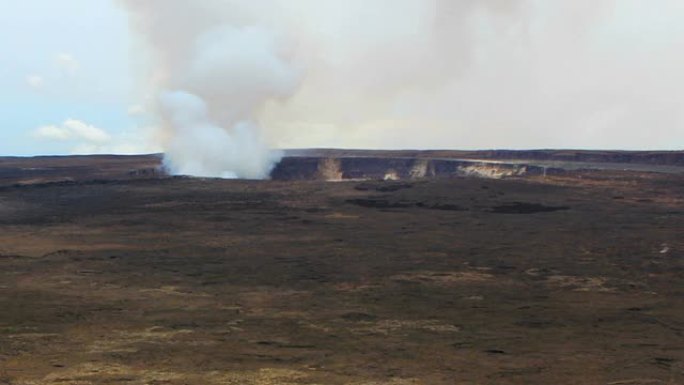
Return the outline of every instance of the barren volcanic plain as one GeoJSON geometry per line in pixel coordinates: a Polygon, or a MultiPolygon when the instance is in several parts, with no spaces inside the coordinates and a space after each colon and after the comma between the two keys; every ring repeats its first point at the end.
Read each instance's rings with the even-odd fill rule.
{"type": "Polygon", "coordinates": [[[275,170],[271,181],[220,180],[164,176],[159,170],[160,156],[114,157],[0,158],[0,385],[106,384],[235,385],[352,384],[398,385],[485,384],[590,384],[621,385],[684,384],[684,156],[680,153],[354,153],[319,151],[292,154],[275,170]]]}

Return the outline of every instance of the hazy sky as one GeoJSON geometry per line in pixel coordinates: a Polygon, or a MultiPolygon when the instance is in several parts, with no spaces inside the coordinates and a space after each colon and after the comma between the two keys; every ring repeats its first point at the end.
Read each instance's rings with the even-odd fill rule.
{"type": "MultiPolygon", "coordinates": [[[[492,148],[578,147],[587,148],[684,149],[684,2],[680,0],[453,0],[445,18],[424,15],[429,1],[341,0],[249,0],[239,1],[187,0],[187,4],[249,4],[249,12],[258,13],[240,23],[262,23],[290,40],[285,42],[301,76],[299,86],[276,103],[260,108],[258,115],[269,144],[281,147],[318,146],[339,147],[492,148]],[[425,39],[423,17],[431,23],[441,22],[437,42],[425,39]]],[[[144,75],[154,73],[154,63],[142,37],[129,31],[129,14],[112,0],[0,0],[0,155],[92,153],[127,153],[159,151],[164,144],[148,140],[158,122],[150,112],[150,87],[144,75]]],[[[178,1],[135,0],[163,6],[178,1]]]]}

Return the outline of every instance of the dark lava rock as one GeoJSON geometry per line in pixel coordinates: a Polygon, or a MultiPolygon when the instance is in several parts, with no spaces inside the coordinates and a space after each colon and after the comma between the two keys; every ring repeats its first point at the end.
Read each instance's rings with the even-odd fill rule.
{"type": "Polygon", "coordinates": [[[362,183],[354,187],[356,191],[367,191],[374,190],[380,192],[395,192],[404,189],[412,188],[414,184],[408,183],[388,183],[384,182],[379,184],[371,183],[362,183]]]}
{"type": "Polygon", "coordinates": [[[530,214],[568,210],[571,209],[567,206],[548,206],[536,203],[515,202],[513,203],[496,206],[492,208],[491,212],[495,213],[508,214],[530,214]]]}
{"type": "Polygon", "coordinates": [[[413,186],[412,184],[408,183],[396,183],[392,184],[384,184],[376,187],[376,191],[383,192],[393,192],[398,191],[404,189],[412,188],[413,186]]]}
{"type": "Polygon", "coordinates": [[[415,205],[410,202],[391,202],[387,200],[383,199],[376,199],[360,198],[358,199],[351,199],[346,201],[349,203],[355,204],[362,207],[373,208],[405,208],[410,207],[415,205]]]}
{"type": "MultiPolygon", "coordinates": [[[[430,206],[429,207],[429,208],[437,210],[454,211],[465,211],[466,209],[458,205],[445,203],[446,204],[434,204],[430,206]]],[[[420,204],[424,206],[426,205],[422,204],[420,204]]]]}
{"type": "Polygon", "coordinates": [[[484,351],[489,354],[494,354],[501,355],[506,354],[506,352],[502,350],[496,349],[489,349],[484,351]]]}
{"type": "Polygon", "coordinates": [[[376,319],[377,317],[371,314],[360,312],[352,312],[348,313],[345,313],[340,317],[348,321],[360,322],[361,321],[372,321],[376,319]]]}

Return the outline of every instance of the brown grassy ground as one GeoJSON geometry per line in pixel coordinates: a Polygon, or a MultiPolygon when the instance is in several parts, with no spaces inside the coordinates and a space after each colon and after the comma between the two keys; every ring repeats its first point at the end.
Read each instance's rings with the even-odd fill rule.
{"type": "Polygon", "coordinates": [[[261,182],[171,179],[0,187],[0,384],[28,385],[79,384],[282,384],[684,384],[684,179],[679,176],[592,176],[578,179],[499,180],[457,179],[405,182],[261,182]]]}

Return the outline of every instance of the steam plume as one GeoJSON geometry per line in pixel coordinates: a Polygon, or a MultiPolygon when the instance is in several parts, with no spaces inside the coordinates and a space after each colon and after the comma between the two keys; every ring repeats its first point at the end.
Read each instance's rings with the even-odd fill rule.
{"type": "Polygon", "coordinates": [[[650,2],[605,0],[212,0],[121,0],[131,13],[133,24],[153,49],[152,89],[163,95],[157,107],[165,127],[163,139],[168,165],[177,172],[217,176],[265,177],[275,160],[268,147],[489,148],[670,148],[684,145],[684,99],[676,86],[682,79],[684,30],[676,28],[684,10],[679,0],[650,2]]]}
{"type": "Polygon", "coordinates": [[[261,135],[257,113],[269,101],[290,96],[298,84],[298,71],[284,59],[286,52],[274,30],[259,19],[256,7],[241,1],[206,1],[164,0],[136,1],[124,1],[132,14],[134,24],[145,36],[147,44],[153,48],[152,56],[155,63],[152,87],[157,96],[157,108],[165,129],[163,136],[167,167],[174,173],[201,176],[231,178],[266,178],[279,154],[270,151],[261,135]]]}

